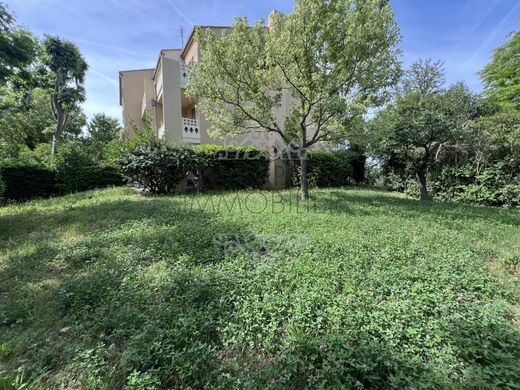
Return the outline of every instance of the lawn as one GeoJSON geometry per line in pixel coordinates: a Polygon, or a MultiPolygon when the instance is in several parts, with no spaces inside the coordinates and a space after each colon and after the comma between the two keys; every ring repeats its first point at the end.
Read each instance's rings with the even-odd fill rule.
{"type": "Polygon", "coordinates": [[[73,195],[0,208],[0,389],[33,387],[77,389],[244,388],[511,388],[520,385],[520,348],[518,271],[520,259],[520,213],[512,210],[414,201],[392,193],[359,189],[316,190],[310,203],[298,204],[294,193],[254,192],[158,197],[146,196],[122,187],[73,195]]]}

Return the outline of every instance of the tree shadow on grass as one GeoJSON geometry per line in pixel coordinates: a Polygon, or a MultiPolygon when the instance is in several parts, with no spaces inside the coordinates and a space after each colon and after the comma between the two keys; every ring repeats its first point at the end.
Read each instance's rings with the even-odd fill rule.
{"type": "MultiPolygon", "coordinates": [[[[236,294],[242,287],[232,268],[222,267],[227,256],[214,240],[214,233],[253,234],[244,225],[202,210],[182,209],[179,199],[161,197],[139,200],[124,200],[76,206],[58,211],[48,220],[48,212],[34,213],[18,221],[12,216],[10,222],[19,231],[30,218],[38,229],[45,229],[47,233],[35,236],[41,240],[50,237],[57,239],[68,227],[79,237],[65,245],[47,242],[31,247],[33,236],[19,237],[8,246],[27,245],[26,251],[13,251],[2,269],[1,281],[12,320],[0,326],[3,348],[13,348],[7,363],[11,369],[23,364],[35,372],[46,370],[50,376],[60,374],[67,388],[78,383],[96,388],[122,388],[132,371],[136,381],[148,381],[162,388],[236,387],[245,385],[284,388],[347,387],[384,388],[507,387],[500,378],[518,382],[519,370],[514,364],[518,359],[519,336],[513,326],[497,313],[497,323],[488,326],[474,319],[457,325],[444,345],[466,363],[464,373],[457,382],[419,353],[403,356],[373,338],[362,337],[347,339],[341,334],[306,334],[295,340],[283,340],[271,350],[260,351],[249,345],[235,345],[242,351],[229,358],[231,346],[222,344],[221,330],[230,322],[240,304],[236,294]]],[[[410,201],[375,195],[345,194],[332,195],[341,202],[353,203],[352,213],[368,201],[379,210],[362,210],[367,213],[393,215],[392,208],[404,209],[408,216],[422,215],[410,201]]],[[[8,241],[9,237],[3,230],[0,239],[8,241]]],[[[483,212],[478,218],[488,218],[483,212]]]]}
{"type": "MultiPolygon", "coordinates": [[[[171,380],[161,379],[172,386],[185,375],[184,381],[196,383],[198,370],[204,370],[218,343],[217,327],[225,310],[220,301],[223,291],[233,287],[228,279],[225,283],[212,271],[225,257],[222,247],[214,240],[217,233],[248,234],[245,226],[231,221],[222,222],[209,212],[182,208],[174,198],[160,197],[136,201],[126,200],[79,205],[56,211],[32,211],[19,217],[13,216],[3,217],[1,222],[9,224],[12,229],[1,229],[0,240],[7,243],[0,279],[3,302],[0,306],[3,321],[0,326],[4,335],[0,340],[16,349],[9,364],[12,369],[23,363],[31,370],[57,373],[79,356],[77,363],[82,370],[91,364],[82,358],[82,351],[91,351],[97,340],[107,346],[114,344],[114,357],[106,357],[106,351],[101,352],[103,365],[119,364],[115,355],[123,355],[128,365],[139,370],[152,370],[166,364],[162,359],[170,360],[171,380]],[[59,242],[60,235],[73,233],[74,239],[69,242],[59,242]],[[195,365],[195,369],[179,368],[188,363],[195,365]],[[30,223],[29,231],[37,234],[23,234],[30,223]],[[157,350],[157,343],[165,346],[157,350]],[[178,354],[175,360],[171,354],[178,354]]],[[[125,377],[110,379],[117,388],[124,384],[125,377]]],[[[109,377],[108,372],[94,375],[109,377]]]]}

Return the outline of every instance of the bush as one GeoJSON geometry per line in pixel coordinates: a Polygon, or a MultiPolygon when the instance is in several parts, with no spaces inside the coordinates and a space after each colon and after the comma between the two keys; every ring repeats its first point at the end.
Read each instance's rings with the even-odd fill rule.
{"type": "Polygon", "coordinates": [[[436,199],[448,201],[453,201],[494,206],[499,206],[516,207],[520,205],[520,177],[516,177],[510,172],[505,164],[497,163],[486,168],[483,172],[478,175],[474,175],[470,166],[465,166],[458,168],[446,167],[440,172],[432,184],[432,191],[436,199]]]}
{"type": "Polygon", "coordinates": [[[115,167],[91,166],[85,166],[83,167],[79,167],[73,170],[69,169],[58,172],[56,177],[57,181],[57,187],[60,192],[67,193],[83,191],[98,188],[123,185],[125,183],[124,179],[115,167]]]}
{"type": "Polygon", "coordinates": [[[255,147],[235,146],[226,145],[222,146],[214,145],[198,145],[193,148],[197,152],[198,168],[198,173],[200,180],[200,187],[207,189],[236,189],[261,188],[265,186],[269,169],[269,160],[267,152],[255,147]]]}
{"type": "Polygon", "coordinates": [[[2,171],[2,179],[5,188],[3,198],[8,201],[25,201],[33,198],[42,197],[46,197],[56,193],[56,183],[55,172],[51,170],[43,168],[39,168],[31,166],[4,165],[1,169],[2,171]]]}
{"type": "Polygon", "coordinates": [[[58,151],[55,157],[54,162],[55,167],[58,172],[62,172],[73,171],[79,168],[89,166],[95,165],[94,161],[89,152],[86,144],[85,144],[80,141],[76,141],[63,144],[58,151]]]}
{"type": "MultiPolygon", "coordinates": [[[[308,155],[307,169],[308,177],[309,186],[326,187],[335,187],[349,184],[352,176],[352,168],[348,160],[345,152],[309,151],[308,155]]],[[[293,183],[297,186],[300,181],[300,161],[297,159],[292,159],[293,165],[292,171],[293,183]]]]}
{"type": "Polygon", "coordinates": [[[140,184],[147,190],[154,193],[169,193],[174,191],[176,187],[193,167],[197,166],[196,155],[192,148],[184,146],[172,146],[160,141],[153,140],[145,144],[139,145],[133,150],[128,152],[118,159],[118,164],[123,175],[130,181],[140,184]]]}

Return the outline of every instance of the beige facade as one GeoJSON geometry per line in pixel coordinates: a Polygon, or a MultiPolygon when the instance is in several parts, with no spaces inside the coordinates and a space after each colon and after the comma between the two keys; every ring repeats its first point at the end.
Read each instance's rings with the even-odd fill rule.
{"type": "MultiPolygon", "coordinates": [[[[120,102],[123,112],[123,124],[126,136],[131,137],[133,132],[133,123],[138,126],[143,126],[147,115],[152,115],[152,120],[157,137],[173,143],[216,144],[247,145],[261,147],[271,153],[280,142],[279,135],[263,131],[251,132],[237,137],[222,139],[213,138],[209,134],[210,124],[201,113],[196,110],[196,102],[186,96],[185,92],[186,82],[186,66],[193,62],[199,61],[201,54],[197,43],[193,38],[193,30],[183,49],[169,49],[161,51],[155,69],[121,71],[119,75],[120,85],[120,102]]],[[[286,180],[279,162],[272,161],[269,179],[270,187],[283,187],[286,180]]],[[[279,118],[287,116],[288,111],[289,98],[284,98],[281,106],[276,114],[279,118]]],[[[212,30],[217,36],[230,27],[218,26],[200,26],[202,31],[212,30]]]]}

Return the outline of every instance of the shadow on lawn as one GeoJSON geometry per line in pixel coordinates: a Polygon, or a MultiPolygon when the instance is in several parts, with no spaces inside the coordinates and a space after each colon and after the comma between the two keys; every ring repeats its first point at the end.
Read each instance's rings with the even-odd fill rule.
{"type": "MultiPolygon", "coordinates": [[[[213,214],[197,210],[186,210],[176,206],[174,198],[161,198],[113,201],[83,205],[79,204],[54,212],[34,211],[18,216],[0,217],[0,224],[9,228],[0,229],[0,243],[5,243],[7,253],[0,276],[0,341],[6,349],[17,348],[8,364],[12,369],[25,364],[30,372],[49,372],[50,376],[77,360],[80,370],[92,363],[77,357],[101,343],[106,346],[114,345],[114,354],[107,358],[107,351],[100,352],[105,365],[118,365],[124,350],[124,359],[131,367],[144,371],[165,365],[170,373],[171,380],[162,379],[171,387],[184,375],[184,382],[196,382],[213,358],[222,308],[221,291],[233,288],[231,281],[222,279],[211,269],[226,257],[214,240],[216,232],[246,234],[246,226],[229,221],[217,220],[213,214]],[[75,238],[69,243],[60,243],[60,236],[69,234],[75,238]],[[180,368],[187,364],[192,364],[190,370],[180,368]],[[171,355],[178,354],[178,361],[171,355]]],[[[126,378],[113,378],[101,371],[100,375],[116,387],[120,387],[126,378]]],[[[129,374],[124,369],[118,374],[129,374]]]]}
{"type": "MultiPolygon", "coordinates": [[[[29,372],[46,372],[48,379],[59,373],[66,386],[77,386],[78,374],[83,385],[95,388],[122,388],[131,372],[146,374],[161,388],[245,387],[304,388],[320,383],[325,387],[382,388],[411,386],[437,388],[453,386],[453,381],[419,353],[410,361],[398,355],[399,351],[379,344],[376,340],[360,333],[358,338],[346,339],[323,330],[301,335],[296,340],[282,340],[285,346],[275,345],[271,351],[258,351],[254,345],[238,345],[233,353],[233,341],[223,344],[222,329],[233,320],[240,303],[237,291],[248,291],[250,281],[233,268],[222,267],[226,256],[214,242],[214,233],[249,233],[245,224],[218,218],[210,212],[182,209],[175,198],[160,197],[104,202],[88,205],[76,205],[49,215],[46,211],[0,219],[0,223],[8,222],[17,235],[11,243],[9,230],[0,229],[0,242],[8,243],[13,250],[0,275],[1,304],[0,340],[4,349],[13,348],[14,353],[4,353],[11,369],[25,364],[29,372]],[[67,228],[79,237],[61,249],[59,239],[67,228]],[[24,251],[16,251],[14,246],[29,247],[24,251]],[[43,241],[31,246],[35,238],[43,241]]],[[[475,321],[455,324],[451,337],[443,347],[454,351],[466,364],[459,386],[479,388],[507,387],[520,381],[520,370],[514,364],[520,357],[520,338],[513,326],[501,318],[489,325],[475,321]]],[[[398,208],[409,217],[419,217],[425,212],[436,215],[435,207],[439,207],[457,218],[465,218],[465,214],[456,207],[402,200],[379,195],[368,196],[337,191],[328,196],[348,212],[392,214],[398,208]],[[382,210],[357,210],[367,203],[382,210]]],[[[475,218],[494,218],[492,213],[469,207],[475,218]]],[[[511,224],[519,219],[501,215],[498,220],[511,224]]],[[[243,332],[254,332],[255,326],[263,326],[252,321],[251,327],[243,332]]]]}

